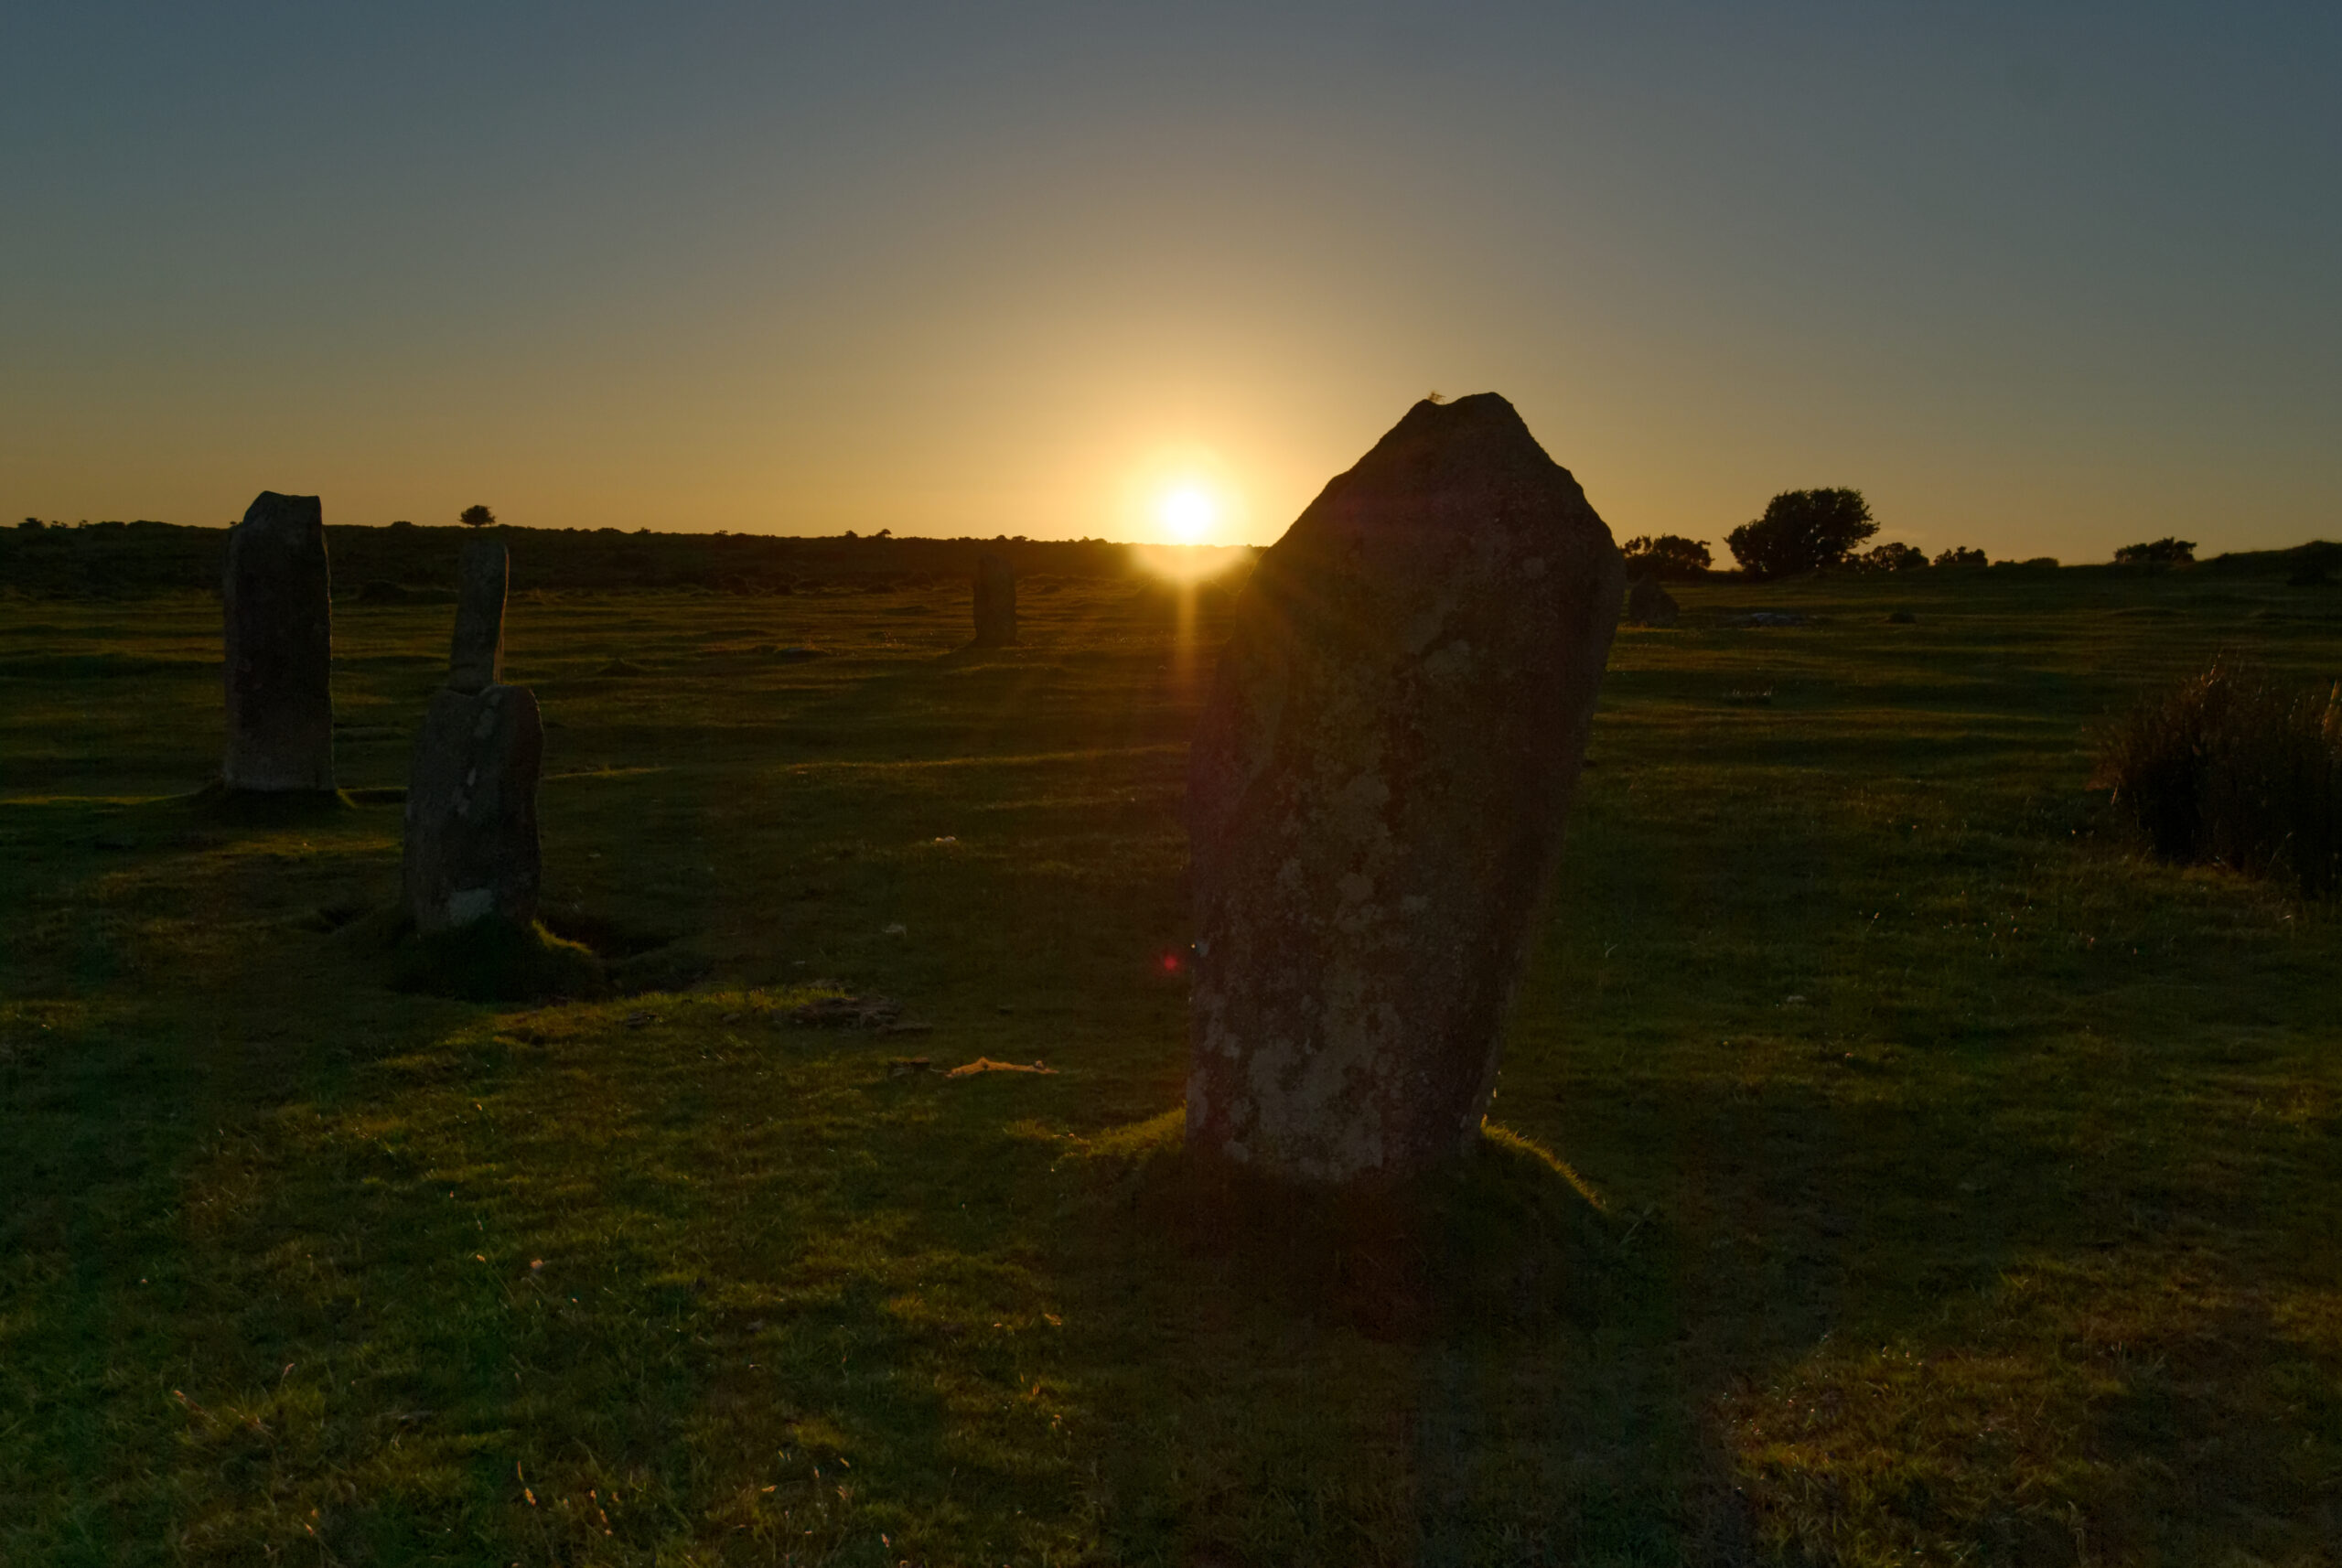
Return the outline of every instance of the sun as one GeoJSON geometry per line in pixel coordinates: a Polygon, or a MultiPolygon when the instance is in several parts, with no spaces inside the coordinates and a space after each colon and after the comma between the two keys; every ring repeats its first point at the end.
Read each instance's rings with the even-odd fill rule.
{"type": "Polygon", "coordinates": [[[1166,492],[1158,503],[1158,515],[1172,539],[1183,543],[1198,543],[1209,537],[1218,519],[1219,508],[1213,497],[1198,486],[1189,484],[1177,487],[1166,492]]]}

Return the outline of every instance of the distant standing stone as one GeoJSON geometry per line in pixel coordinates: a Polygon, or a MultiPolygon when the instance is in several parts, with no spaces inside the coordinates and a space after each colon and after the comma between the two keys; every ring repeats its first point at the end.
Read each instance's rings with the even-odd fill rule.
{"type": "Polygon", "coordinates": [[[227,742],[221,781],[231,789],[260,791],[329,791],[335,789],[332,753],[330,582],[320,499],[263,491],[229,534],[223,583],[227,742]]]}
{"type": "Polygon", "coordinates": [[[541,880],[541,852],[535,804],[544,742],[537,702],[527,688],[492,684],[476,693],[442,689],[433,696],[415,746],[405,807],[403,878],[405,907],[421,932],[428,934],[467,925],[491,915],[521,924],[534,919],[541,880]]]}
{"type": "Polygon", "coordinates": [[[1629,585],[1626,616],[1633,623],[1640,626],[1663,627],[1673,625],[1678,618],[1679,605],[1661,585],[1654,574],[1635,578],[1629,585]]]}
{"type": "Polygon", "coordinates": [[[447,684],[451,691],[475,693],[500,681],[502,652],[501,628],[507,596],[510,554],[500,539],[475,538],[465,541],[458,565],[458,597],[447,684]]]}
{"type": "Polygon", "coordinates": [[[1485,393],[1445,404],[1421,402],[1351,470],[1335,478],[1262,559],[1241,596],[1191,751],[1188,792],[1196,941],[1187,1131],[1189,1144],[1286,1178],[1328,1181],[1401,1176],[1470,1147],[1494,1090],[1501,1031],[1557,854],[1624,588],[1624,564],[1606,527],[1503,398],[1485,393]]]}
{"type": "Polygon", "coordinates": [[[984,554],[978,557],[974,583],[974,604],[975,644],[982,646],[1005,646],[1017,642],[1017,626],[1015,575],[1010,562],[1004,556],[984,554]]]}

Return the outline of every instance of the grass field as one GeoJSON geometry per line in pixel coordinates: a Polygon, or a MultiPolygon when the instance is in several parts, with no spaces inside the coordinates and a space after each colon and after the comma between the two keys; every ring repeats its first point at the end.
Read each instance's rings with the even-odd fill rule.
{"type": "Polygon", "coordinates": [[[666,593],[515,599],[507,677],[535,687],[550,727],[542,800],[552,922],[605,946],[639,992],[565,1005],[489,1007],[393,992],[350,916],[392,900],[406,740],[445,660],[444,606],[338,607],[336,695],[346,811],[280,825],[223,822],[187,799],[217,763],[219,610],[206,596],[0,604],[0,1563],[2331,1563],[2342,1561],[2342,922],[2266,885],[2144,861],[2085,789],[2089,732],[2146,684],[2229,653],[2307,680],[2342,673],[2342,590],[2065,572],[1684,587],[1684,626],[1619,633],[1552,912],[1511,1031],[1488,1144],[1466,1173],[1383,1208],[1255,1208],[1205,1190],[1176,1154],[1184,1051],[1181,768],[1220,604],[1089,578],[1024,584],[1025,647],[965,654],[965,587],[750,599],[666,593]],[[897,997],[926,1036],[789,1028],[787,1008],[832,986],[897,997]],[[1047,1063],[1053,1074],[895,1072],[909,1056],[1047,1063]],[[1724,614],[1761,606],[1820,617],[1802,628],[1730,628],[1724,614]]]}

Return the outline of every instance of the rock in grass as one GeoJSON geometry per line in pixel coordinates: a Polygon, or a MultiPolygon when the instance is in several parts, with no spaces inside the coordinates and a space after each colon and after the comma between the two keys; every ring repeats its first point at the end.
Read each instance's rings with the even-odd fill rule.
{"type": "Polygon", "coordinates": [[[1335,478],[1262,560],[1241,596],[1191,752],[1188,800],[1196,941],[1187,1131],[1190,1144],[1285,1178],[1333,1181],[1406,1176],[1470,1146],[1493,1090],[1502,1026],[1556,854],[1625,585],[1621,554],[1571,475],[1550,460],[1505,399],[1486,393],[1450,403],[1419,403],[1353,469],[1335,478]]]}
{"type": "Polygon", "coordinates": [[[227,742],[220,779],[230,791],[324,792],[335,789],[332,750],[330,578],[319,499],[263,491],[229,535],[223,583],[227,742]]]}
{"type": "Polygon", "coordinates": [[[1661,585],[1656,575],[1647,575],[1634,579],[1629,585],[1626,618],[1635,625],[1649,627],[1665,627],[1673,625],[1679,617],[1679,605],[1661,585]]]}
{"type": "Polygon", "coordinates": [[[465,541],[459,561],[457,607],[447,682],[448,689],[460,693],[477,693],[500,682],[502,655],[501,625],[505,607],[509,574],[509,555],[506,545],[498,539],[475,538],[465,541]]]}
{"type": "Polygon", "coordinates": [[[818,998],[797,1006],[786,1015],[786,1022],[794,1026],[887,1030],[900,1022],[900,1004],[883,996],[845,995],[818,998]]]}
{"type": "Polygon", "coordinates": [[[984,554],[978,557],[974,583],[974,641],[977,646],[1007,646],[1017,642],[1017,629],[1015,575],[1010,562],[1001,555],[984,554]]]}
{"type": "Polygon", "coordinates": [[[535,917],[541,880],[541,854],[535,800],[543,748],[543,724],[533,694],[525,688],[499,684],[473,693],[443,689],[434,694],[416,740],[405,806],[403,883],[405,908],[419,930],[427,936],[495,917],[512,926],[526,927],[535,917]]]}

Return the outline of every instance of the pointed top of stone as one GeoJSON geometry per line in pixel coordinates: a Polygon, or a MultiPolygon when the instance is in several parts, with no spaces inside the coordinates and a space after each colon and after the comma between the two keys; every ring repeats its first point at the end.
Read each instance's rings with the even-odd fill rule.
{"type": "MultiPolygon", "coordinates": [[[[297,538],[308,531],[323,529],[321,498],[315,496],[299,496],[263,490],[251,504],[239,526],[247,530],[297,538]]],[[[321,532],[317,540],[322,545],[321,532]]]]}
{"type": "Polygon", "coordinates": [[[326,503],[313,496],[279,496],[274,489],[263,489],[243,511],[243,521],[230,530],[230,558],[250,547],[266,553],[326,553],[326,503]]]}
{"type": "Polygon", "coordinates": [[[1550,457],[1506,398],[1489,392],[1443,403],[1419,401],[1352,468],[1334,478],[1292,530],[1304,537],[1338,521],[1411,531],[1486,521],[1487,505],[1509,503],[1507,510],[1548,520],[1582,509],[1585,497],[1571,474],[1550,457]],[[1437,503],[1445,496],[1464,504],[1457,513],[1437,503]]]}
{"type": "Polygon", "coordinates": [[[509,552],[500,539],[475,537],[464,542],[458,567],[458,601],[446,686],[459,693],[478,693],[501,681],[501,628],[509,580],[509,552]]]}

